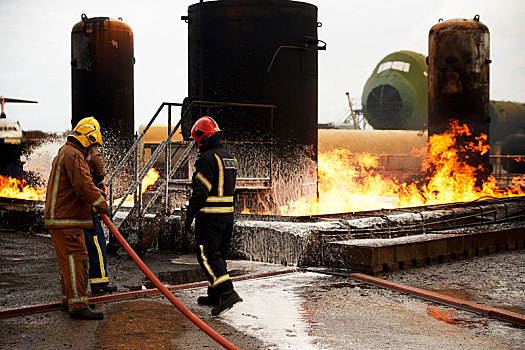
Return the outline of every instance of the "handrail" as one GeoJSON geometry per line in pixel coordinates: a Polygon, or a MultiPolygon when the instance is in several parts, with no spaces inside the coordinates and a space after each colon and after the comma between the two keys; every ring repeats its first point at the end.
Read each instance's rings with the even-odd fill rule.
{"type": "MultiPolygon", "coordinates": [[[[166,177],[160,185],[153,198],[150,200],[145,209],[146,211],[159,195],[162,188],[165,187],[166,197],[165,201],[166,209],[169,205],[168,194],[168,190],[169,180],[174,174],[188,155],[193,146],[193,141],[187,148],[175,166],[170,169],[171,153],[171,139],[174,133],[176,132],[185,116],[196,106],[200,108],[205,107],[243,107],[268,108],[271,110],[270,121],[270,128],[273,132],[273,110],[278,107],[274,105],[224,102],[194,100],[188,104],[163,102],[157,110],[150,121],[121,160],[107,181],[107,185],[109,189],[109,203],[111,210],[110,218],[121,208],[126,198],[141,185],[143,179],[154,163],[158,158],[162,150],[165,149],[166,171],[166,177]],[[146,133],[165,106],[169,106],[168,113],[168,136],[157,147],[147,163],[142,167],[141,171],[137,174],[139,166],[138,161],[135,170],[136,175],[134,181],[127,190],[121,202],[113,210],[113,182],[118,172],[120,172],[126,162],[135,151],[138,155],[140,143],[146,133]],[[174,128],[171,128],[171,106],[186,107],[180,119],[174,128]]],[[[135,198],[135,205],[142,207],[142,194],[139,188],[137,192],[137,198],[135,198]]]]}
{"type": "MultiPolygon", "coordinates": [[[[158,109],[150,121],[142,132],[137,138],[133,144],[121,160],[107,181],[107,186],[109,189],[109,205],[111,209],[113,208],[113,181],[118,172],[121,170],[125,163],[129,158],[134,151],[138,151],[140,143],[143,137],[155,120],[165,106],[170,106],[170,111],[172,106],[182,106],[183,104],[179,103],[175,103],[163,102],[158,109]]],[[[111,210],[111,218],[118,210],[122,205],[125,199],[131,192],[128,188],[127,194],[123,197],[123,201],[119,204],[118,208],[115,210],[111,210]]],[[[129,186],[134,189],[136,186],[129,186]]],[[[134,185],[138,181],[135,179],[134,185]]],[[[142,181],[142,178],[139,179],[142,181]]]]}
{"type": "Polygon", "coordinates": [[[118,172],[123,166],[125,162],[129,157],[133,151],[133,150],[139,143],[149,128],[155,120],[165,105],[174,106],[182,106],[182,104],[178,103],[171,103],[163,102],[146,127],[142,132],[137,138],[136,140],[124,156],[115,169],[115,170],[108,180],[107,182],[108,184],[113,181],[114,178],[118,172]]]}
{"type": "MultiPolygon", "coordinates": [[[[143,167],[139,174],[137,179],[134,182],[128,189],[123,197],[124,199],[141,184],[142,181],[145,176],[159,156],[162,150],[164,145],[171,139],[173,135],[177,130],[181,123],[181,119],[174,128],[169,132],[167,139],[163,140],[155,150],[148,161],[143,167]]],[[[115,209],[111,211],[111,214],[116,213],[121,207],[124,201],[122,200],[115,209]]]]}
{"type": "MultiPolygon", "coordinates": [[[[189,155],[189,153],[194,146],[195,142],[195,141],[192,140],[188,145],[181,156],[177,161],[177,162],[174,167],[170,170],[169,175],[165,178],[167,179],[162,179],[161,183],[159,185],[157,190],[147,205],[144,209],[145,213],[148,210],[151,205],[157,199],[166,183],[166,181],[172,177],[189,155]]],[[[166,211],[167,209],[168,204],[166,202],[166,211]]]]}

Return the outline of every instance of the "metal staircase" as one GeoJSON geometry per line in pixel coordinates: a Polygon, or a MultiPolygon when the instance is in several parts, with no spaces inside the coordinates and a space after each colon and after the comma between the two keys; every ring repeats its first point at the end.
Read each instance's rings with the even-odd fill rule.
{"type": "MultiPolygon", "coordinates": [[[[216,107],[266,108],[270,110],[270,121],[273,125],[273,105],[265,105],[202,101],[193,101],[188,104],[163,102],[143,131],[136,138],[135,142],[122,158],[107,181],[109,192],[108,202],[112,209],[110,217],[123,235],[138,254],[143,255],[164,228],[170,216],[176,213],[183,215],[183,206],[189,197],[191,188],[191,173],[189,169],[184,173],[181,169],[188,166],[190,155],[195,152],[194,141],[177,141],[171,140],[184,120],[189,120],[189,114],[193,108],[198,108],[201,115],[204,109],[216,107]],[[144,154],[143,143],[144,136],[163,111],[167,113],[167,137],[156,147],[148,161],[142,166],[144,154]],[[143,180],[149,171],[156,164],[161,166],[163,170],[154,190],[142,193],[141,188],[143,180]],[[118,196],[122,198],[118,203],[115,199],[116,188],[122,177],[131,183],[123,193],[118,196]],[[183,109],[180,120],[172,127],[172,107],[179,107],[183,109]],[[122,200],[133,194],[133,205],[130,209],[122,200]],[[159,160],[163,154],[163,162],[159,164],[159,160]]],[[[270,156],[270,170],[266,176],[260,177],[238,178],[237,189],[271,189],[271,154],[270,156]]],[[[108,253],[116,253],[119,247],[118,242],[111,236],[107,249],[108,253]]],[[[249,144],[254,142],[245,142],[249,144]]]]}
{"type": "MultiPolygon", "coordinates": [[[[173,103],[163,102],[143,131],[136,138],[135,142],[123,157],[107,181],[107,186],[109,190],[109,204],[112,209],[110,216],[116,225],[139,255],[143,254],[155,240],[167,219],[174,209],[170,204],[169,181],[187,160],[194,145],[194,141],[173,141],[172,138],[181,125],[181,119],[172,128],[172,108],[184,106],[180,103],[173,103]],[[143,137],[161,113],[167,110],[167,125],[168,135],[157,147],[147,162],[142,167],[143,149],[143,137]],[[142,193],[142,182],[149,171],[159,160],[162,154],[164,155],[164,171],[160,178],[155,185],[155,191],[142,193]],[[118,202],[115,201],[115,189],[117,181],[124,178],[131,183],[118,202]],[[125,199],[133,193],[133,207],[130,209],[125,206],[125,199]],[[172,167],[173,154],[180,155],[172,167]],[[133,170],[130,175],[130,166],[133,170]]],[[[111,236],[107,251],[114,254],[118,248],[118,243],[113,241],[111,236]]],[[[178,203],[186,199],[182,198],[178,203]]]]}

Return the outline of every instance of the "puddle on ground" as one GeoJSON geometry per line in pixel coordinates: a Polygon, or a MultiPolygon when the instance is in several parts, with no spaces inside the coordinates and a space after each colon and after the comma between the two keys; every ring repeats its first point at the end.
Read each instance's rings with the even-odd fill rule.
{"type": "Polygon", "coordinates": [[[261,280],[253,281],[249,280],[235,283],[235,288],[245,301],[235,305],[231,310],[220,316],[222,320],[237,329],[264,341],[269,345],[264,349],[306,349],[311,350],[318,349],[313,343],[316,339],[308,335],[308,328],[315,325],[314,317],[316,310],[308,310],[302,307],[304,300],[298,293],[301,284],[310,285],[318,276],[314,274],[304,273],[287,276],[276,277],[267,280],[265,284],[261,286],[261,280]]]}

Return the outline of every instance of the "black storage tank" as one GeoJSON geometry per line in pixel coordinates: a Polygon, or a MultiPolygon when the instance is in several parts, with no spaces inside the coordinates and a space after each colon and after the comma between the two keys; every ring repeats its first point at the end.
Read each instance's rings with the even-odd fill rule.
{"type": "Polygon", "coordinates": [[[72,128],[76,125],[78,121],[86,117],[93,116],[99,121],[102,130],[104,146],[117,152],[126,151],[132,143],[134,138],[134,109],[133,76],[134,59],[133,48],[133,34],[130,26],[121,21],[103,17],[89,18],[82,14],[82,20],[73,26],[71,37],[72,107],[72,128]]]}
{"type": "MultiPolygon", "coordinates": [[[[231,107],[209,109],[209,115],[214,118],[225,132],[225,139],[231,141],[275,141],[274,148],[259,147],[255,152],[272,153],[272,173],[267,175],[272,178],[273,187],[283,195],[276,201],[284,205],[290,199],[316,192],[316,180],[318,105],[318,50],[324,47],[317,38],[317,7],[307,3],[285,0],[224,0],[195,3],[188,8],[188,16],[182,17],[188,22],[189,34],[189,70],[188,101],[212,101],[272,105],[276,106],[272,114],[269,108],[253,108],[231,107]],[[287,188],[280,190],[274,186],[287,181],[287,188]]],[[[183,135],[188,138],[191,124],[206,112],[193,111],[183,122],[183,135]]],[[[252,167],[248,165],[251,160],[247,158],[240,175],[246,174],[252,167]]],[[[251,152],[236,152],[236,157],[243,153],[249,153],[252,160],[258,156],[251,152]]]]}

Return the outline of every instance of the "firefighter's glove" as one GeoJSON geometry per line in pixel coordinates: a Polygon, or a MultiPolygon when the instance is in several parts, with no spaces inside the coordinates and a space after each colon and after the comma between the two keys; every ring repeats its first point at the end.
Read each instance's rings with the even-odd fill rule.
{"type": "Polygon", "coordinates": [[[96,186],[100,189],[101,194],[103,195],[104,199],[107,199],[108,194],[108,190],[104,183],[103,182],[99,182],[96,186]]]}
{"type": "Polygon", "coordinates": [[[102,214],[102,213],[107,215],[110,216],[111,212],[109,205],[107,206],[103,209],[98,209],[97,207],[97,212],[102,214]]]}

